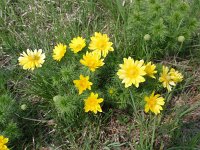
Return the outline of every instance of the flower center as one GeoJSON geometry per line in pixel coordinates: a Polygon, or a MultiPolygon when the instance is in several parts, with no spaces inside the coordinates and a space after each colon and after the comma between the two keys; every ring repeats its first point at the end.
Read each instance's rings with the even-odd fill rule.
{"type": "Polygon", "coordinates": [[[36,61],[37,61],[41,58],[39,56],[35,55],[31,56],[29,56],[29,60],[33,62],[36,61]]]}
{"type": "Polygon", "coordinates": [[[82,81],[81,80],[80,85],[82,88],[86,88],[86,81],[82,81]]]}
{"type": "Polygon", "coordinates": [[[163,77],[165,82],[169,82],[171,79],[171,77],[167,75],[166,75],[163,77]]]}
{"type": "Polygon", "coordinates": [[[104,40],[100,40],[102,41],[99,41],[98,46],[100,50],[104,50],[106,47],[106,42],[104,40]]]}
{"type": "Polygon", "coordinates": [[[132,67],[128,69],[127,73],[127,77],[131,78],[135,78],[139,75],[139,71],[138,68],[134,67],[132,67]]]}
{"type": "Polygon", "coordinates": [[[90,106],[93,107],[97,104],[95,99],[91,98],[89,101],[90,106]]]}
{"type": "Polygon", "coordinates": [[[82,45],[81,44],[77,44],[76,46],[76,50],[77,48],[78,50],[82,48],[82,45]]]}
{"type": "Polygon", "coordinates": [[[88,66],[91,68],[95,68],[96,64],[96,60],[94,58],[90,58],[88,61],[89,66],[88,64],[88,66]]]}
{"type": "Polygon", "coordinates": [[[149,102],[149,104],[150,108],[154,107],[156,103],[155,99],[153,97],[149,102]]]}
{"type": "Polygon", "coordinates": [[[147,67],[145,70],[146,73],[149,74],[153,74],[153,71],[149,68],[147,67]]]}
{"type": "Polygon", "coordinates": [[[115,93],[114,92],[113,89],[110,89],[109,92],[111,94],[115,93]]]}

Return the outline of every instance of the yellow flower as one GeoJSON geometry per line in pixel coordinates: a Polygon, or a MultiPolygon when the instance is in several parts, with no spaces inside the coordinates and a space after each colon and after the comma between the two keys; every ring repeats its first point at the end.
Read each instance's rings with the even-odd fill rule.
{"type": "Polygon", "coordinates": [[[100,56],[106,57],[109,51],[114,51],[113,47],[112,46],[113,43],[111,42],[109,42],[109,36],[108,38],[107,34],[103,34],[96,32],[95,31],[95,35],[91,37],[91,41],[89,45],[89,49],[92,50],[97,51],[100,56]]]}
{"type": "Polygon", "coordinates": [[[102,112],[102,110],[100,104],[102,101],[103,103],[103,99],[101,98],[98,99],[98,94],[96,94],[92,92],[88,98],[84,100],[85,104],[84,108],[85,112],[87,112],[91,111],[95,113],[96,115],[97,111],[102,112]]]}
{"type": "Polygon", "coordinates": [[[36,68],[41,67],[44,62],[45,56],[44,52],[43,54],[41,49],[32,51],[32,50],[27,49],[27,53],[25,52],[21,53],[20,55],[22,55],[18,58],[19,64],[19,65],[23,66],[23,69],[28,70],[30,69],[33,70],[36,68]]]}
{"type": "Polygon", "coordinates": [[[113,89],[109,89],[109,93],[111,96],[114,92],[114,90],[113,89]]]}
{"type": "Polygon", "coordinates": [[[170,75],[172,80],[176,83],[178,83],[182,81],[183,79],[183,75],[177,71],[173,68],[171,68],[170,71],[170,75]]]}
{"type": "Polygon", "coordinates": [[[60,43],[56,45],[53,50],[53,59],[57,61],[60,61],[65,54],[66,52],[67,46],[63,44],[60,43]]]}
{"type": "Polygon", "coordinates": [[[83,91],[87,89],[91,90],[91,88],[92,82],[89,82],[89,76],[84,77],[83,75],[80,75],[80,80],[74,80],[73,82],[78,90],[79,90],[79,94],[82,94],[83,91]]]}
{"type": "Polygon", "coordinates": [[[82,50],[86,45],[85,39],[84,39],[81,37],[76,37],[78,38],[73,38],[73,40],[71,40],[71,44],[70,42],[69,46],[74,53],[76,53],[82,50]]]}
{"type": "Polygon", "coordinates": [[[149,63],[147,63],[145,70],[147,76],[149,76],[153,78],[155,78],[154,74],[158,73],[157,72],[155,69],[156,67],[153,63],[152,65],[150,61],[149,63]]]}
{"type": "Polygon", "coordinates": [[[88,67],[89,67],[89,69],[93,72],[98,68],[104,65],[103,59],[100,59],[100,56],[95,53],[90,53],[86,52],[86,55],[83,56],[83,59],[80,60],[80,63],[88,67]]]}
{"type": "Polygon", "coordinates": [[[110,96],[112,96],[116,95],[117,91],[116,88],[112,87],[110,87],[107,89],[107,93],[108,92],[110,96]]]}
{"type": "Polygon", "coordinates": [[[9,150],[6,145],[8,142],[8,138],[5,138],[5,137],[1,135],[0,138],[0,150],[9,150]]]}
{"type": "Polygon", "coordinates": [[[120,64],[121,69],[118,70],[117,74],[119,77],[119,78],[123,80],[122,83],[125,83],[125,88],[126,88],[132,85],[133,84],[137,87],[139,87],[139,83],[146,81],[144,80],[146,79],[142,76],[146,75],[145,68],[145,66],[143,66],[144,62],[143,60],[137,61],[139,60],[134,61],[130,56],[128,59],[124,58],[123,61],[124,59],[124,64],[120,64]]]}
{"type": "Polygon", "coordinates": [[[159,94],[153,95],[156,93],[154,92],[149,96],[151,97],[147,97],[146,95],[145,99],[146,103],[145,107],[145,111],[146,113],[150,111],[149,110],[156,114],[156,115],[160,113],[160,110],[163,110],[162,106],[163,106],[165,102],[164,103],[164,98],[159,96],[161,95],[159,94]]]}
{"type": "Polygon", "coordinates": [[[168,91],[171,91],[172,87],[170,86],[175,86],[176,85],[173,79],[172,78],[172,77],[169,72],[169,68],[164,66],[163,67],[162,69],[163,71],[160,76],[159,81],[162,82],[164,88],[167,88],[168,91]]]}

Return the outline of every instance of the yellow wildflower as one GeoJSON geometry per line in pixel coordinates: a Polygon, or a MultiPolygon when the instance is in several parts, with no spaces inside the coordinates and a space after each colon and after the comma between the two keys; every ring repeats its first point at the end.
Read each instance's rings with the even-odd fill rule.
{"type": "Polygon", "coordinates": [[[173,68],[171,68],[169,73],[171,77],[172,80],[176,83],[178,83],[182,81],[183,79],[183,75],[177,71],[173,68]]]}
{"type": "Polygon", "coordinates": [[[4,136],[1,135],[0,138],[0,150],[9,150],[9,148],[7,148],[6,144],[8,143],[9,139],[4,137],[4,136]]]}
{"type": "Polygon", "coordinates": [[[153,75],[157,73],[156,69],[155,71],[156,66],[150,62],[145,65],[145,69],[146,75],[151,77],[154,78],[156,77],[153,75]]]}
{"type": "Polygon", "coordinates": [[[90,53],[86,52],[86,55],[83,56],[83,59],[80,60],[80,63],[88,67],[89,67],[89,69],[93,72],[98,68],[104,65],[103,59],[100,59],[100,56],[95,53],[90,53]]]}
{"type": "Polygon", "coordinates": [[[89,49],[92,50],[96,51],[101,56],[106,57],[109,51],[114,51],[113,47],[112,46],[113,43],[111,42],[109,42],[109,36],[108,38],[107,34],[103,34],[96,32],[95,31],[95,35],[91,37],[91,41],[89,45],[89,49]]]}
{"type": "Polygon", "coordinates": [[[41,67],[45,60],[44,61],[45,57],[45,54],[41,52],[43,51],[41,49],[37,50],[35,49],[34,51],[27,49],[27,53],[25,52],[21,53],[20,55],[22,55],[18,58],[19,64],[19,65],[23,66],[23,69],[28,70],[30,69],[33,70],[36,68],[41,67]]]}
{"type": "Polygon", "coordinates": [[[164,103],[164,98],[159,96],[161,95],[159,94],[153,95],[156,93],[154,92],[149,96],[151,97],[147,97],[146,95],[145,99],[146,103],[145,107],[145,111],[146,113],[150,111],[149,110],[156,114],[156,115],[160,113],[160,110],[163,110],[162,106],[163,106],[165,102],[164,103]]]}
{"type": "Polygon", "coordinates": [[[70,42],[69,46],[74,53],[76,53],[82,50],[86,45],[85,39],[84,39],[81,37],[76,37],[78,38],[73,38],[73,40],[71,40],[71,44],[70,42]]]}
{"type": "Polygon", "coordinates": [[[107,92],[108,92],[110,96],[112,96],[116,95],[117,91],[116,88],[110,86],[109,88],[108,86],[107,92]]]}
{"type": "Polygon", "coordinates": [[[88,98],[84,100],[85,104],[84,108],[85,112],[87,112],[91,111],[95,113],[96,114],[99,110],[99,112],[103,112],[102,111],[100,104],[102,101],[103,103],[103,99],[101,98],[98,99],[98,94],[96,94],[92,92],[88,98]]]}
{"type": "Polygon", "coordinates": [[[53,50],[53,59],[57,61],[60,61],[62,59],[66,52],[67,46],[61,43],[60,43],[56,45],[53,50]]]}
{"type": "Polygon", "coordinates": [[[117,74],[119,77],[119,78],[123,80],[122,83],[125,83],[125,88],[126,88],[132,85],[133,84],[137,87],[139,87],[139,83],[146,81],[144,80],[146,79],[142,76],[146,75],[145,68],[145,66],[143,66],[144,62],[143,60],[137,61],[139,60],[134,61],[130,56],[127,60],[127,58],[124,58],[124,64],[120,64],[121,69],[118,70],[117,74]]]}
{"type": "Polygon", "coordinates": [[[172,87],[170,86],[175,86],[176,85],[173,79],[172,78],[172,77],[169,72],[169,68],[164,66],[163,66],[162,70],[163,70],[160,76],[159,81],[162,82],[164,88],[167,88],[168,91],[171,91],[172,87]]]}
{"type": "Polygon", "coordinates": [[[109,89],[109,93],[111,96],[114,92],[114,90],[113,89],[109,89]]]}
{"type": "Polygon", "coordinates": [[[92,82],[89,82],[89,76],[84,77],[83,75],[80,75],[80,79],[78,80],[74,80],[73,82],[78,90],[79,90],[79,94],[83,94],[81,93],[87,89],[91,90],[91,88],[92,82]]]}

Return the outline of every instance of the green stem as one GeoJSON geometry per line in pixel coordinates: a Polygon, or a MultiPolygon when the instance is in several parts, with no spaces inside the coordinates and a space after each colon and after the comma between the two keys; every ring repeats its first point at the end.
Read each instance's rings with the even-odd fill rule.
{"type": "Polygon", "coordinates": [[[131,91],[132,90],[129,90],[131,97],[132,102],[134,111],[136,116],[137,116],[137,110],[134,100],[133,95],[131,91]]]}
{"type": "Polygon", "coordinates": [[[181,44],[176,55],[177,57],[180,52],[182,48],[183,44],[183,42],[181,42],[181,44]]]}
{"type": "Polygon", "coordinates": [[[154,118],[153,127],[153,131],[151,141],[151,146],[150,150],[153,150],[154,139],[155,137],[156,123],[156,117],[154,118]]]}
{"type": "Polygon", "coordinates": [[[145,40],[145,49],[144,47],[146,55],[147,57],[146,56],[147,61],[149,61],[149,57],[150,57],[148,49],[148,44],[145,40]]]}

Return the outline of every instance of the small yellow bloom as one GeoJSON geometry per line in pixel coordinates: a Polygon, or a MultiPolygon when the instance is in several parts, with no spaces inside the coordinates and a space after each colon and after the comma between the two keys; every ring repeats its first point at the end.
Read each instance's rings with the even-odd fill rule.
{"type": "Polygon", "coordinates": [[[171,86],[175,86],[176,85],[173,79],[172,78],[172,77],[169,72],[169,68],[164,66],[163,67],[162,69],[163,71],[160,76],[159,81],[162,82],[164,88],[168,88],[166,89],[170,92],[172,88],[171,86]]]}
{"type": "Polygon", "coordinates": [[[114,90],[113,89],[109,89],[109,93],[111,96],[114,92],[114,90]]]}
{"type": "Polygon", "coordinates": [[[9,148],[7,148],[6,144],[8,143],[9,139],[4,137],[4,136],[1,135],[0,138],[0,150],[9,150],[9,148]]]}
{"type": "Polygon", "coordinates": [[[162,106],[163,106],[165,102],[164,103],[164,98],[159,96],[161,95],[159,94],[153,95],[156,93],[154,92],[153,92],[150,97],[147,97],[146,95],[145,99],[146,103],[145,107],[145,111],[146,113],[150,111],[149,110],[156,114],[156,115],[160,113],[160,110],[163,110],[162,106]]]}
{"type": "Polygon", "coordinates": [[[113,47],[112,46],[113,43],[111,42],[109,42],[109,36],[108,38],[107,34],[103,34],[96,32],[95,31],[95,35],[91,37],[91,41],[89,45],[89,49],[92,50],[96,51],[101,56],[106,57],[109,51],[114,51],[113,47]]]}
{"type": "Polygon", "coordinates": [[[110,87],[107,89],[107,93],[108,92],[110,96],[112,96],[116,95],[117,91],[116,88],[112,87],[110,87]]]}
{"type": "Polygon", "coordinates": [[[65,54],[66,52],[67,46],[63,44],[60,43],[56,45],[53,50],[53,59],[57,61],[60,61],[65,54]]]}
{"type": "Polygon", "coordinates": [[[96,114],[99,110],[99,112],[103,112],[102,111],[100,104],[102,101],[103,103],[103,99],[101,98],[98,99],[98,94],[96,94],[92,92],[88,98],[84,100],[85,104],[84,108],[85,112],[87,112],[91,111],[95,113],[96,114]]]}
{"type": "Polygon", "coordinates": [[[183,75],[177,71],[173,68],[171,68],[170,71],[170,75],[172,80],[176,83],[178,83],[182,81],[183,79],[183,75]]]}
{"type": "Polygon", "coordinates": [[[78,38],[73,38],[73,40],[71,40],[71,44],[70,42],[69,46],[74,53],[76,53],[82,50],[86,45],[85,39],[84,39],[81,37],[76,37],[78,38]]]}
{"type": "Polygon", "coordinates": [[[153,78],[155,78],[154,74],[158,73],[157,72],[155,69],[156,67],[153,63],[152,65],[150,61],[149,63],[147,63],[145,70],[147,76],[149,76],[153,78]]]}
{"type": "Polygon", "coordinates": [[[142,76],[146,75],[145,68],[145,66],[143,66],[144,62],[143,60],[137,61],[139,60],[134,61],[130,56],[127,60],[127,58],[124,58],[124,64],[120,64],[121,69],[118,70],[117,74],[119,77],[119,78],[123,80],[122,83],[125,83],[125,88],[126,88],[132,85],[132,84],[136,86],[137,87],[139,87],[139,83],[146,81],[144,80],[146,79],[142,76]]]}
{"type": "Polygon", "coordinates": [[[27,53],[24,52],[19,55],[21,55],[18,59],[20,67],[21,66],[23,66],[23,69],[28,70],[30,69],[33,70],[36,68],[41,67],[45,60],[44,61],[45,57],[45,54],[41,52],[43,51],[41,49],[32,51],[32,50],[27,49],[27,53]]]}
{"type": "Polygon", "coordinates": [[[83,94],[81,93],[87,89],[91,90],[91,88],[92,82],[89,82],[89,76],[84,77],[83,75],[80,75],[80,79],[78,80],[74,80],[73,82],[78,90],[79,90],[79,94],[83,94]]]}
{"type": "Polygon", "coordinates": [[[104,65],[103,59],[100,59],[100,56],[95,53],[90,53],[86,52],[86,55],[83,56],[83,59],[80,60],[80,63],[88,67],[89,67],[89,69],[93,72],[98,68],[104,65]]]}

